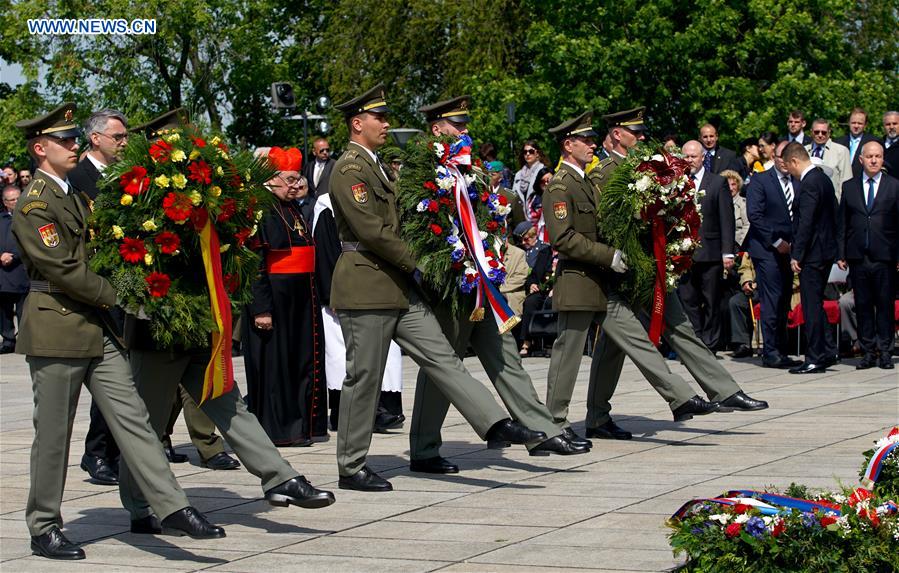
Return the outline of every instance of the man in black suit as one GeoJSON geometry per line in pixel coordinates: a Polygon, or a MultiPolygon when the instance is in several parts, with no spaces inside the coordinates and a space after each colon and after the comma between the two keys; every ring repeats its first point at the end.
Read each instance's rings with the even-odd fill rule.
{"type": "Polygon", "coordinates": [[[714,352],[723,344],[721,302],[723,294],[723,270],[733,268],[735,248],[735,224],[733,200],[726,179],[705,169],[703,165],[703,147],[698,141],[692,140],[685,143],[682,149],[685,157],[691,164],[691,178],[696,188],[704,192],[701,202],[702,223],[700,233],[700,247],[694,252],[692,268],[678,289],[684,308],[697,334],[706,346],[714,352]]]}
{"type": "Polygon", "coordinates": [[[739,172],[740,166],[735,152],[726,148],[718,146],[718,134],[717,129],[714,125],[707,123],[700,128],[700,140],[704,148],[703,153],[703,166],[706,171],[717,174],[728,169],[739,172]]]}
{"type": "Polygon", "coordinates": [[[789,114],[787,120],[787,135],[780,140],[782,141],[791,142],[795,141],[803,145],[809,144],[811,139],[808,133],[804,131],[807,124],[804,112],[795,108],[789,114]]]}
{"type": "Polygon", "coordinates": [[[798,361],[789,358],[787,351],[787,321],[793,285],[793,274],[789,261],[793,232],[792,228],[793,206],[797,184],[786,170],[782,158],[783,149],[788,145],[784,140],[776,146],[774,156],[775,166],[752,177],[747,187],[747,212],[750,225],[746,238],[747,249],[755,268],[758,294],[760,305],[760,324],[763,340],[763,367],[788,368],[798,365],[798,361]]]}
{"type": "Polygon", "coordinates": [[[860,158],[862,147],[870,141],[876,141],[875,137],[865,131],[868,119],[866,111],[859,107],[855,107],[850,113],[848,125],[849,125],[849,132],[845,135],[835,139],[836,143],[843,145],[849,149],[851,166],[853,177],[859,177],[863,170],[860,158]]]}
{"type": "Polygon", "coordinates": [[[0,213],[0,335],[2,339],[0,354],[14,353],[16,342],[16,321],[21,325],[24,301],[31,285],[19,251],[18,245],[12,233],[12,221],[16,205],[21,192],[17,186],[7,184],[2,187],[2,203],[4,208],[0,213]]]}
{"type": "MultiPolygon", "coordinates": [[[[329,142],[324,137],[314,140],[312,148],[312,158],[306,159],[306,163],[303,170],[303,175],[307,180],[309,187],[309,194],[311,198],[316,198],[322,194],[328,192],[328,186],[331,172],[336,161],[330,155],[331,152],[329,142]]],[[[307,221],[311,224],[311,220],[307,221]]]]}
{"type": "Polygon", "coordinates": [[[827,321],[823,305],[827,280],[837,252],[837,201],[832,182],[823,171],[812,163],[808,153],[802,145],[794,142],[787,145],[783,151],[783,160],[785,168],[794,178],[799,180],[798,194],[794,203],[794,241],[792,247],[790,264],[793,271],[799,273],[801,302],[805,321],[806,355],[804,364],[790,370],[792,374],[822,373],[828,366],[833,364],[836,353],[825,332],[827,321]]]}
{"type": "Polygon", "coordinates": [[[899,177],[899,111],[888,111],[883,115],[884,137],[883,141],[884,151],[884,171],[894,177],[899,177]]]}
{"type": "Polygon", "coordinates": [[[844,183],[838,218],[838,265],[844,270],[848,267],[855,297],[855,307],[858,329],[858,343],[864,354],[856,369],[866,369],[876,365],[884,369],[892,369],[891,350],[893,337],[895,276],[896,263],[899,258],[899,180],[882,172],[883,160],[883,147],[878,141],[865,143],[861,153],[862,174],[844,183]]]}

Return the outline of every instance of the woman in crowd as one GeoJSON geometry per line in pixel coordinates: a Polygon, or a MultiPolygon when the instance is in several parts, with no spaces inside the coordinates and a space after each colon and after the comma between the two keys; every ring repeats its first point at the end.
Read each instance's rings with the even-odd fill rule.
{"type": "Polygon", "coordinates": [[[755,172],[759,172],[767,170],[774,166],[775,149],[778,143],[778,136],[773,132],[765,132],[760,136],[758,144],[759,152],[759,160],[754,168],[755,172]]]}
{"type": "Polygon", "coordinates": [[[311,233],[296,203],[302,181],[301,174],[302,154],[297,148],[283,149],[274,146],[269,152],[269,160],[280,173],[267,183],[277,201],[259,223],[258,236],[262,258],[259,277],[253,284],[254,299],[243,312],[243,340],[246,370],[249,410],[254,413],[274,444],[278,446],[309,446],[314,437],[327,435],[325,382],[323,374],[323,336],[320,312],[314,281],[315,248],[311,233]]]}
{"type": "MultiPolygon", "coordinates": [[[[535,141],[531,140],[527,140],[522,147],[520,158],[522,166],[515,175],[512,190],[517,193],[523,205],[527,206],[534,191],[534,184],[536,180],[537,173],[550,163],[535,141]]],[[[525,215],[529,216],[526,209],[525,215]]]]}
{"type": "Polygon", "coordinates": [[[735,232],[736,242],[738,250],[742,250],[742,246],[749,227],[748,215],[746,209],[746,199],[741,193],[743,185],[743,179],[740,173],[732,170],[724,170],[719,174],[726,178],[733,198],[733,202],[735,219],[735,232]]]}
{"type": "Polygon", "coordinates": [[[527,217],[535,226],[538,240],[548,245],[549,239],[546,229],[544,214],[542,203],[542,198],[544,191],[548,186],[553,176],[553,172],[549,167],[544,167],[536,173],[533,189],[533,193],[526,209],[527,217]]]}
{"type": "Polygon", "coordinates": [[[760,155],[759,148],[759,141],[754,138],[747,138],[742,141],[740,147],[740,155],[738,158],[739,168],[738,173],[743,184],[748,184],[751,177],[761,166],[759,159],[760,155]]]}

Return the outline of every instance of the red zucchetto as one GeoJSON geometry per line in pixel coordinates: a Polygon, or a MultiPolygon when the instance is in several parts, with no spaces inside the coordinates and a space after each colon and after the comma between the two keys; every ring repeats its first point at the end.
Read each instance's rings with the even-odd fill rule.
{"type": "Polygon", "coordinates": [[[303,157],[302,152],[297,148],[289,148],[285,149],[278,147],[272,147],[268,154],[269,160],[278,171],[295,171],[299,172],[301,170],[303,157]]]}

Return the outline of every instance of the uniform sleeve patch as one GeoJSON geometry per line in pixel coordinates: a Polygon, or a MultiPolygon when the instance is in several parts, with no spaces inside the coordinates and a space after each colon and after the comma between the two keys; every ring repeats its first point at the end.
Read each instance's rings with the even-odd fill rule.
{"type": "Polygon", "coordinates": [[[363,204],[368,201],[368,193],[365,183],[358,183],[351,187],[354,199],[358,203],[363,204]]]}
{"type": "Polygon", "coordinates": [[[345,174],[350,171],[362,171],[362,166],[357,163],[347,163],[340,168],[340,173],[345,174]]]}
{"type": "Polygon", "coordinates": [[[59,241],[59,237],[54,223],[50,223],[40,227],[37,230],[44,245],[50,248],[58,247],[59,241]]]}
{"type": "Polygon", "coordinates": [[[565,202],[555,202],[553,205],[553,210],[555,217],[559,220],[563,220],[567,218],[568,214],[567,203],[565,202]]]}
{"type": "Polygon", "coordinates": [[[31,210],[36,209],[46,210],[48,206],[47,202],[41,201],[32,201],[22,207],[21,212],[24,215],[30,212],[31,210]]]}

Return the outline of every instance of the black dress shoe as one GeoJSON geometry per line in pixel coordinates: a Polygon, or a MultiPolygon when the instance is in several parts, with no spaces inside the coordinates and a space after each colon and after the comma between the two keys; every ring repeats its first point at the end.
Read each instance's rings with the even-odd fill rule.
{"type": "Polygon", "coordinates": [[[0,346],[0,354],[5,354],[14,353],[15,351],[15,346],[13,345],[2,345],[4,346],[0,346]]]}
{"type": "Polygon", "coordinates": [[[881,355],[879,362],[879,368],[886,370],[894,369],[894,365],[890,356],[888,355],[881,355]]]}
{"type": "Polygon", "coordinates": [[[459,473],[459,467],[444,458],[440,456],[433,457],[419,460],[411,460],[410,465],[410,470],[414,472],[418,472],[436,474],[455,474],[459,473]]]}
{"type": "Polygon", "coordinates": [[[301,437],[289,443],[279,444],[275,447],[309,447],[313,445],[314,441],[309,437],[301,437]]]}
{"type": "Polygon", "coordinates": [[[93,455],[83,454],[80,467],[89,474],[91,483],[102,485],[118,485],[119,482],[117,473],[112,465],[104,459],[93,455]]]}
{"type": "Polygon", "coordinates": [[[581,446],[589,448],[592,448],[592,443],[590,440],[580,436],[569,426],[562,430],[562,436],[567,440],[573,444],[577,446],[581,446]]]}
{"type": "Polygon", "coordinates": [[[788,369],[800,365],[802,362],[785,356],[778,356],[778,357],[771,359],[767,357],[763,358],[762,366],[769,368],[788,369]]]}
{"type": "Polygon", "coordinates": [[[136,534],[162,534],[162,527],[157,517],[151,514],[145,517],[131,521],[130,532],[136,534]]]}
{"type": "Polygon", "coordinates": [[[694,396],[673,411],[674,422],[686,421],[693,418],[694,415],[706,415],[720,410],[720,404],[717,402],[710,402],[705,400],[698,396],[694,396]]]}
{"type": "Polygon", "coordinates": [[[164,445],[164,450],[167,458],[170,463],[186,463],[190,458],[186,455],[177,453],[171,444],[164,445]]]}
{"type": "Polygon", "coordinates": [[[856,370],[863,370],[872,368],[879,364],[875,356],[868,355],[863,358],[856,366],[856,370]]]}
{"type": "Polygon", "coordinates": [[[47,532],[41,535],[31,537],[31,549],[33,554],[52,559],[69,560],[80,560],[85,559],[85,554],[82,549],[68,540],[62,533],[59,528],[54,526],[47,532]]]}
{"type": "Polygon", "coordinates": [[[586,429],[586,436],[590,438],[628,440],[632,439],[632,433],[620,427],[610,418],[608,421],[598,427],[586,429]]]}
{"type": "Polygon", "coordinates": [[[825,368],[833,366],[837,364],[841,363],[841,359],[838,355],[834,355],[825,359],[822,364],[825,368]]]}
{"type": "Polygon", "coordinates": [[[181,536],[188,536],[194,539],[214,539],[226,537],[224,529],[209,523],[203,514],[199,512],[196,508],[188,506],[164,518],[161,523],[162,534],[166,535],[181,536]]]}
{"type": "Polygon", "coordinates": [[[338,487],[342,489],[373,492],[384,492],[393,490],[392,485],[390,482],[382,478],[365,465],[364,467],[355,474],[351,476],[339,476],[338,487]]]}
{"type": "Polygon", "coordinates": [[[215,470],[232,470],[240,468],[241,466],[240,462],[232,457],[227,453],[223,451],[204,461],[203,464],[207,468],[215,470]]]}
{"type": "Polygon", "coordinates": [[[286,507],[291,504],[302,508],[315,509],[327,507],[335,502],[335,497],[330,491],[320,490],[311,485],[303,476],[297,476],[265,492],[265,498],[272,506],[286,507]]]}
{"type": "Polygon", "coordinates": [[[768,408],[768,403],[764,401],[754,399],[745,394],[743,391],[739,391],[719,403],[722,408],[728,408],[732,410],[751,411],[760,410],[768,408]]]}
{"type": "Polygon", "coordinates": [[[392,414],[385,411],[380,411],[376,416],[374,428],[374,433],[388,433],[388,430],[401,428],[405,420],[405,416],[401,414],[392,414]]]}
{"type": "Polygon", "coordinates": [[[745,358],[753,356],[753,351],[751,347],[745,344],[741,344],[733,351],[732,356],[734,358],[745,358]]]}
{"type": "Polygon", "coordinates": [[[530,450],[529,456],[547,456],[551,454],[564,455],[570,455],[585,454],[589,452],[591,448],[574,444],[568,440],[562,435],[558,435],[543,442],[530,450]]]}
{"type": "Polygon", "coordinates": [[[790,369],[788,373],[795,374],[803,374],[820,373],[825,372],[826,368],[822,363],[821,365],[808,362],[806,362],[801,365],[790,369]]]}
{"type": "Polygon", "coordinates": [[[518,422],[507,418],[496,423],[491,427],[487,434],[488,449],[497,449],[508,446],[512,444],[525,444],[547,440],[545,432],[533,431],[518,422]]]}

